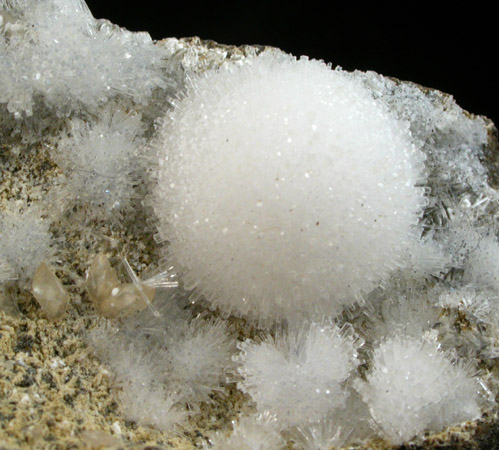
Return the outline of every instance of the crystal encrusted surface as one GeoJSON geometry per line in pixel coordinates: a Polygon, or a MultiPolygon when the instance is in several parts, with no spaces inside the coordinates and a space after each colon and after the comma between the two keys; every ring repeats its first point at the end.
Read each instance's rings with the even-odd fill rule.
{"type": "MultiPolygon", "coordinates": [[[[225,446],[224,434],[233,430],[232,442],[248,445],[263,439],[281,445],[283,438],[300,448],[353,444],[372,446],[377,436],[400,443],[415,437],[426,447],[449,441],[478,446],[493,435],[494,404],[489,398],[498,391],[495,362],[498,352],[497,318],[497,175],[494,129],[489,120],[463,112],[451,97],[410,83],[400,82],[373,73],[337,73],[317,62],[297,62],[275,49],[251,47],[234,48],[196,39],[178,40],[173,38],[154,44],[147,35],[130,33],[104,21],[95,21],[82,1],[42,1],[27,12],[25,2],[0,2],[0,343],[1,359],[0,442],[11,447],[47,447],[47,443],[85,448],[92,439],[114,444],[111,434],[125,445],[140,446],[147,443],[166,447],[225,446]],[[153,192],[158,181],[158,146],[167,140],[153,123],[174,118],[172,144],[187,143],[184,169],[192,177],[203,175],[204,164],[189,148],[204,148],[203,136],[219,133],[212,123],[193,143],[196,132],[189,132],[188,103],[201,91],[211,106],[227,92],[238,100],[239,75],[247,74],[251,85],[252,70],[270,71],[259,64],[316,66],[345,80],[341,87],[343,103],[353,93],[394,124],[385,132],[396,135],[405,132],[405,155],[418,155],[398,168],[412,176],[408,189],[416,243],[404,256],[383,253],[387,267],[369,272],[369,265],[356,274],[355,300],[340,304],[329,316],[308,324],[304,282],[299,285],[299,269],[292,267],[297,277],[284,278],[285,296],[296,295],[300,320],[278,323],[285,308],[256,304],[224,310],[231,282],[239,296],[249,285],[239,282],[253,270],[253,279],[260,274],[247,266],[267,263],[268,249],[282,257],[273,239],[252,255],[237,238],[230,245],[242,249],[243,262],[226,274],[220,264],[228,254],[223,229],[205,247],[181,245],[189,240],[184,228],[171,223],[157,233],[153,192]],[[106,254],[114,271],[111,284],[135,288],[120,261],[125,257],[143,280],[170,269],[171,253],[179,259],[200,258],[219,279],[233,280],[218,288],[203,282],[204,271],[176,269],[183,287],[187,279],[196,289],[159,292],[154,310],[145,310],[124,321],[103,320],[88,295],[88,272],[96,255],[106,254]],[[65,314],[56,325],[48,322],[29,291],[32,274],[46,259],[72,298],[65,314]],[[300,409],[319,422],[300,421],[300,412],[293,411],[293,390],[300,390],[300,409]],[[262,311],[274,325],[252,318],[248,310],[262,311]],[[475,422],[441,431],[459,421],[484,416],[475,422]],[[42,56],[53,55],[38,62],[43,66],[39,76],[32,66],[42,56]],[[101,79],[79,76],[91,68],[101,79]],[[401,405],[414,416],[393,411],[401,405]],[[286,401],[279,401],[279,392],[287,392],[286,401]],[[328,366],[337,354],[338,367],[328,366]],[[370,273],[369,280],[362,280],[360,272],[370,273]],[[236,311],[243,318],[226,317],[236,311]],[[91,55],[104,55],[99,63],[91,55]]],[[[233,153],[243,155],[244,167],[257,167],[252,177],[215,153],[214,180],[186,182],[182,189],[195,201],[218,188],[235,197],[235,208],[266,209],[251,195],[268,168],[279,166],[257,152],[233,153]],[[232,188],[224,177],[230,171],[248,190],[232,188]]],[[[307,157],[298,152],[313,140],[300,126],[326,124],[329,109],[312,121],[313,106],[286,131],[298,144],[289,155],[287,179],[296,175],[292,163],[307,166],[307,157]]],[[[251,131],[251,114],[231,126],[229,140],[237,151],[251,131]]],[[[279,139],[277,122],[259,121],[256,136],[274,150],[279,139]]],[[[355,260],[370,255],[355,246],[354,236],[338,262],[353,267],[355,260]]],[[[361,149],[343,169],[366,170],[361,149]]],[[[165,187],[164,206],[169,212],[183,204],[170,197],[165,187]]],[[[342,298],[349,296],[345,277],[335,276],[342,298]]],[[[392,173],[381,170],[371,184],[390,182],[392,173]]],[[[262,105],[262,89],[253,89],[256,112],[262,105]]],[[[335,196],[344,200],[346,186],[335,182],[335,196]]],[[[402,185],[392,182],[391,197],[404,194],[402,185]]],[[[314,174],[294,179],[298,191],[314,174]]],[[[315,311],[327,316],[327,302],[315,311]]],[[[268,210],[284,223],[277,207],[268,210]]],[[[231,212],[208,217],[222,221],[231,212]]],[[[375,245],[386,246],[390,239],[378,239],[375,245]]],[[[354,235],[364,228],[346,227],[354,235]]],[[[279,260],[288,270],[293,261],[279,260]]],[[[306,202],[293,196],[303,209],[306,202]]]]}

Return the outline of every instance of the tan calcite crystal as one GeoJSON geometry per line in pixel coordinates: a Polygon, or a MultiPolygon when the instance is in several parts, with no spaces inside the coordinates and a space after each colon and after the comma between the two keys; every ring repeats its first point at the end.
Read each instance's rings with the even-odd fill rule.
{"type": "Polygon", "coordinates": [[[96,307],[98,308],[103,299],[111,295],[111,291],[120,284],[115,271],[111,266],[107,257],[103,254],[98,254],[94,259],[87,273],[87,282],[86,287],[90,298],[96,307]]]}
{"type": "Polygon", "coordinates": [[[127,316],[141,311],[146,308],[155,297],[156,289],[143,284],[138,285],[131,283],[120,283],[115,271],[111,266],[107,257],[103,254],[99,254],[94,259],[87,273],[87,291],[97,310],[102,316],[110,318],[127,316]]]}
{"type": "Polygon", "coordinates": [[[35,298],[38,302],[49,320],[58,320],[65,312],[70,298],[68,293],[58,278],[49,268],[46,263],[42,262],[35,273],[32,284],[32,292],[35,298]]]}
{"type": "Polygon", "coordinates": [[[140,288],[139,287],[131,283],[125,283],[115,287],[109,296],[105,297],[100,304],[99,311],[103,316],[108,317],[127,316],[141,311],[146,308],[148,304],[140,291],[141,288],[150,303],[154,298],[156,290],[155,289],[142,284],[140,288]]]}

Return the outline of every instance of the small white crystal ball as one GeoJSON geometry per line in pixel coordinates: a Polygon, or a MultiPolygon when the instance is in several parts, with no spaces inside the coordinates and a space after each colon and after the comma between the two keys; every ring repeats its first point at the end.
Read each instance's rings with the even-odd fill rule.
{"type": "Polygon", "coordinates": [[[177,269],[187,289],[195,288],[192,297],[203,296],[224,312],[244,316],[261,322],[277,319],[338,313],[346,305],[351,304],[401,264],[410,244],[424,204],[423,189],[415,186],[421,179],[424,157],[412,143],[407,124],[395,118],[362,84],[359,76],[331,68],[321,62],[270,52],[243,64],[206,72],[191,79],[184,94],[161,124],[155,145],[159,160],[153,204],[159,221],[159,234],[167,242],[166,257],[177,269]]]}

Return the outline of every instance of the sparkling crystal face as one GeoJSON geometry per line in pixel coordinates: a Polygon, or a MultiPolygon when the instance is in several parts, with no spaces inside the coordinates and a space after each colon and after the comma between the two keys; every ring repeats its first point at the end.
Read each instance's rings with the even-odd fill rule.
{"type": "Polygon", "coordinates": [[[156,211],[161,221],[160,232],[170,243],[168,253],[176,265],[184,266],[183,279],[187,287],[195,287],[225,311],[261,318],[276,317],[298,312],[330,313],[349,303],[396,267],[409,246],[412,227],[416,224],[424,201],[421,189],[414,187],[420,176],[423,157],[413,146],[405,124],[395,119],[351,76],[314,61],[288,59],[267,61],[262,57],[249,66],[211,73],[194,81],[185,98],[175,109],[160,132],[163,137],[158,150],[160,165],[156,195],[156,211]]]}

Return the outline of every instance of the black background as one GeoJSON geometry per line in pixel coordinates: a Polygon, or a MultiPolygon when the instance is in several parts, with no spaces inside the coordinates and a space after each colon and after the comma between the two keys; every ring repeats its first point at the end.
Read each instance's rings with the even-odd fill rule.
{"type": "Polygon", "coordinates": [[[488,116],[498,125],[499,117],[495,66],[497,58],[497,16],[480,2],[466,3],[460,6],[453,2],[442,8],[437,1],[429,4],[401,2],[396,6],[389,6],[384,3],[372,1],[365,6],[358,2],[343,3],[306,1],[285,2],[172,2],[145,0],[129,4],[116,0],[88,0],[88,4],[95,17],[108,19],[133,31],[148,31],[153,38],[197,36],[226,44],[263,44],[275,46],[295,55],[305,55],[338,65],[348,70],[373,70],[381,74],[412,81],[452,94],[460,106],[471,112],[488,116]]]}

